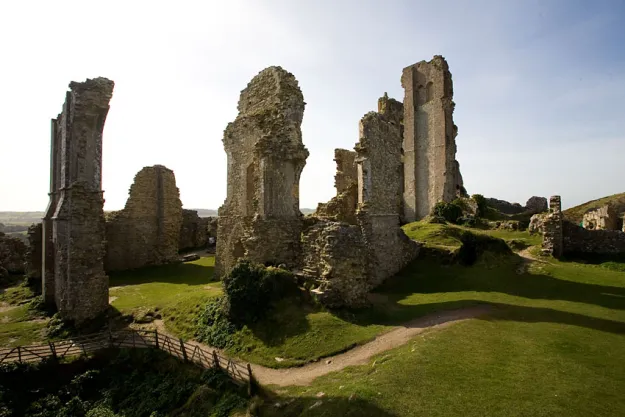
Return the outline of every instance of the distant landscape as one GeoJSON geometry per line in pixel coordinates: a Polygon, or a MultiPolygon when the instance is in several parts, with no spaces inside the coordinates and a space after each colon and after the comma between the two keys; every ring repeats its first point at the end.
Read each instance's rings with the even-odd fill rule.
{"type": "MultiPolygon", "coordinates": [[[[14,211],[0,211],[0,232],[9,233],[26,231],[31,224],[40,222],[44,215],[44,211],[28,211],[24,212],[14,211]]],[[[190,210],[197,210],[199,217],[213,217],[217,216],[217,209],[211,209],[193,208],[190,210]]],[[[304,214],[312,214],[316,209],[306,208],[302,208],[301,211],[304,214]]]]}

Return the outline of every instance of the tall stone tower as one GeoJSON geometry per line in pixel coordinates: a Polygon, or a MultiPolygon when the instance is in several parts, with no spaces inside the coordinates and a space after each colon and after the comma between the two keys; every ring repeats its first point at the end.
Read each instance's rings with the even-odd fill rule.
{"type": "Polygon", "coordinates": [[[404,136],[403,140],[404,164],[403,218],[405,222],[418,220],[428,215],[438,201],[452,201],[460,187],[461,176],[455,157],[456,151],[455,138],[458,130],[453,121],[453,113],[454,107],[452,77],[445,59],[437,54],[430,62],[422,61],[403,69],[401,83],[405,91],[404,104],[404,136]]]}
{"type": "Polygon", "coordinates": [[[216,256],[215,276],[220,277],[228,273],[240,257],[259,263],[283,263],[290,267],[296,266],[300,252],[300,238],[302,227],[301,214],[299,210],[299,186],[300,176],[309,153],[302,142],[301,126],[305,105],[302,93],[294,76],[280,67],[270,67],[258,73],[241,93],[238,107],[239,113],[236,119],[225,128],[223,141],[227,157],[228,177],[226,202],[219,209],[216,256]]]}
{"type": "Polygon", "coordinates": [[[102,173],[102,134],[114,86],[114,82],[102,77],[80,83],[72,82],[60,115],[52,121],[50,202],[43,220],[44,251],[42,256],[43,294],[46,302],[55,304],[63,318],[79,323],[96,316],[108,307],[108,279],[103,268],[105,233],[105,224],[103,208],[102,173]]]}

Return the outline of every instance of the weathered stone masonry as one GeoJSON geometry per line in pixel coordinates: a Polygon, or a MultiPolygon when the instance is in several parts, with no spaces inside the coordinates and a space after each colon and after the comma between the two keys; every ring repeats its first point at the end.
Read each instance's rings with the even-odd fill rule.
{"type": "Polygon", "coordinates": [[[370,112],[360,120],[360,139],[356,147],[358,205],[355,213],[357,225],[325,220],[318,221],[304,231],[303,242],[304,265],[302,275],[317,277],[320,286],[314,291],[320,301],[331,307],[350,306],[354,307],[366,304],[369,292],[385,280],[398,272],[418,255],[419,245],[408,238],[400,228],[400,219],[402,195],[402,152],[401,104],[385,95],[378,102],[379,112],[370,112]]]}
{"type": "Polygon", "coordinates": [[[199,217],[198,212],[194,210],[182,209],[182,221],[178,249],[180,251],[204,247],[207,245],[209,234],[209,224],[211,220],[210,218],[203,218],[199,217]]]}
{"type": "Polygon", "coordinates": [[[320,203],[317,208],[315,215],[321,218],[325,218],[345,222],[352,224],[356,224],[356,219],[355,214],[358,201],[358,187],[357,170],[355,160],[357,155],[356,152],[343,149],[335,149],[335,156],[334,160],[337,165],[337,172],[335,176],[335,187],[338,193],[327,203],[320,203]]]}
{"type": "Polygon", "coordinates": [[[560,196],[553,196],[550,200],[550,209],[549,213],[532,217],[538,222],[543,222],[535,228],[542,231],[543,237],[542,245],[544,254],[559,257],[563,255],[572,255],[576,256],[592,254],[605,255],[625,255],[625,232],[618,230],[588,230],[564,219],[561,211],[560,196]]]}
{"type": "Polygon", "coordinates": [[[134,269],[150,265],[159,265],[173,262],[178,260],[178,250],[183,213],[180,198],[173,171],[161,165],[156,165],[149,167],[145,167],[136,174],[134,181],[129,191],[129,196],[124,209],[117,212],[109,213],[106,224],[106,230],[107,248],[105,262],[106,271],[134,269]]]}
{"type": "Polygon", "coordinates": [[[227,273],[241,256],[259,263],[285,264],[293,268],[300,262],[302,221],[299,209],[299,182],[301,173],[309,153],[302,143],[301,125],[305,106],[302,93],[294,76],[280,67],[270,67],[260,72],[241,93],[238,106],[239,114],[235,120],[226,127],[223,140],[228,160],[228,178],[227,197],[223,206],[219,209],[215,273],[218,278],[227,273]]]}
{"type": "Polygon", "coordinates": [[[106,78],[95,78],[81,83],[71,82],[61,115],[52,120],[50,202],[43,223],[44,244],[42,257],[43,293],[46,301],[55,303],[60,314],[65,318],[79,323],[103,312],[108,307],[108,279],[103,268],[105,229],[103,192],[101,188],[102,172],[102,134],[112,95],[114,83],[106,78]]]}
{"type": "Polygon", "coordinates": [[[453,121],[453,113],[454,107],[452,78],[446,60],[441,56],[434,56],[430,62],[423,61],[405,68],[402,74],[401,83],[405,90],[404,105],[404,137],[403,141],[404,163],[403,218],[405,222],[418,220],[428,215],[438,201],[452,201],[463,188],[459,165],[455,159],[456,149],[455,140],[458,130],[453,121]]]}
{"type": "Polygon", "coordinates": [[[361,119],[359,127],[360,139],[356,146],[358,170],[358,220],[368,252],[366,257],[370,263],[368,277],[370,288],[374,288],[398,272],[418,255],[418,245],[407,237],[400,227],[400,215],[402,207],[402,180],[403,176],[402,153],[401,103],[385,96],[379,100],[379,112],[370,112],[361,119]]]}

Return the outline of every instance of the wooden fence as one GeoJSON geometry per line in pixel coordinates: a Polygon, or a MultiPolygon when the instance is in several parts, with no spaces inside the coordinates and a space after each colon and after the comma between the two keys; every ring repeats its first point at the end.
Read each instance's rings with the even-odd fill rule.
{"type": "Polygon", "coordinates": [[[203,368],[218,367],[226,371],[236,383],[242,385],[250,383],[252,379],[251,366],[242,364],[220,355],[216,350],[208,351],[195,344],[171,337],[155,331],[139,330],[123,330],[123,331],[99,333],[60,341],[51,341],[46,344],[38,344],[8,348],[0,348],[0,363],[18,362],[22,363],[37,362],[50,358],[58,359],[81,355],[87,355],[106,348],[152,348],[161,350],[186,362],[195,364],[203,368]]]}

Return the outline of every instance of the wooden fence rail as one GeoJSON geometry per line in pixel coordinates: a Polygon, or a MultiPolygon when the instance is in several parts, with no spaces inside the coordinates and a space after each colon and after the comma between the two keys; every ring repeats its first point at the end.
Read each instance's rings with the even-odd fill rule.
{"type": "Polygon", "coordinates": [[[227,372],[239,385],[248,384],[252,381],[252,373],[250,364],[243,364],[221,355],[215,350],[209,351],[197,345],[155,331],[141,330],[124,330],[115,332],[106,332],[82,336],[66,340],[9,348],[0,348],[0,364],[14,362],[26,363],[37,362],[50,358],[57,359],[81,355],[87,355],[106,348],[151,348],[163,351],[186,362],[195,364],[203,368],[218,367],[227,372]]]}

